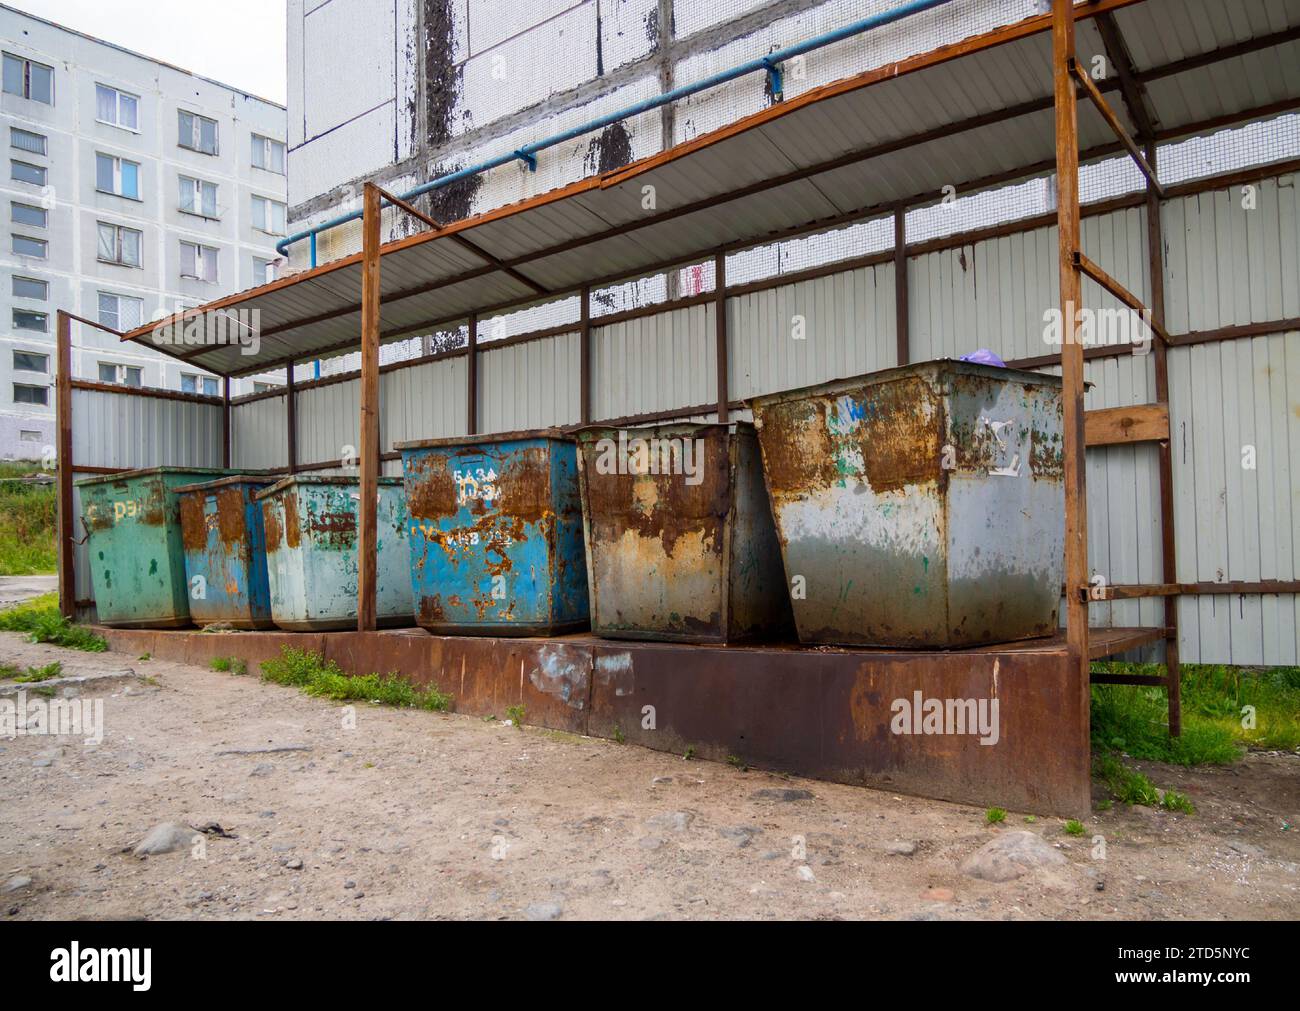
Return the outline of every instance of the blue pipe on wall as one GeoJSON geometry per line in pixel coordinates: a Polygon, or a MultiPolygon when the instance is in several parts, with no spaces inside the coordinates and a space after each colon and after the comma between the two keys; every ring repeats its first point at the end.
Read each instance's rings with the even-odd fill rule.
{"type": "MultiPolygon", "coordinates": [[[[502,155],[439,177],[400,195],[401,200],[407,201],[460,180],[521,159],[535,170],[537,153],[545,149],[752,73],[762,71],[773,77],[775,90],[779,92],[780,72],[778,64],[811,51],[946,4],[953,0],[910,0],[910,2],[747,62],[694,83],[682,86],[502,155]]],[[[312,266],[316,264],[316,234],[362,217],[362,210],[357,210],[337,217],[282,239],[276,246],[277,252],[287,257],[289,245],[308,237],[312,239],[312,266]]]]}

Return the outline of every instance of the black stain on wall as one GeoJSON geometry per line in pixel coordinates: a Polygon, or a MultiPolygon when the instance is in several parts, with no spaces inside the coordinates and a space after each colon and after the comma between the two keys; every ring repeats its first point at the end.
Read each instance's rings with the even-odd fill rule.
{"type": "Polygon", "coordinates": [[[622,167],[632,161],[631,137],[626,128],[621,121],[607,127],[591,140],[584,162],[587,175],[600,174],[622,167]]]}
{"type": "Polygon", "coordinates": [[[455,26],[452,0],[424,0],[423,9],[424,39],[424,74],[426,105],[426,142],[431,147],[440,147],[452,138],[454,110],[462,88],[462,69],[455,66],[454,59],[455,26]]]}
{"type": "MultiPolygon", "coordinates": [[[[471,214],[475,198],[483,183],[483,175],[473,175],[431,191],[424,195],[424,210],[435,220],[444,225],[449,224],[467,217],[471,214]]],[[[428,178],[433,179],[456,171],[463,166],[440,166],[433,167],[428,178]]]]}

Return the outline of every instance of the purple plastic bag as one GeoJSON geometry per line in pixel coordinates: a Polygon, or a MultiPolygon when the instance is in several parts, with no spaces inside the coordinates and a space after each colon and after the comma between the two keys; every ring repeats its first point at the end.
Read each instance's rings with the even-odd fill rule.
{"type": "Polygon", "coordinates": [[[1007,366],[1003,360],[991,351],[985,348],[981,348],[975,352],[966,355],[960,356],[959,360],[962,361],[1004,368],[1007,366]]]}

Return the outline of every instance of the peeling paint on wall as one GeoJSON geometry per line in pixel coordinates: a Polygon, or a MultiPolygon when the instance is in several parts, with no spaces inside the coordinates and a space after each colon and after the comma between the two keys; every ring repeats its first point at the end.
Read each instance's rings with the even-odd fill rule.
{"type": "Polygon", "coordinates": [[[584,162],[587,174],[601,174],[621,167],[631,162],[633,158],[630,135],[623,122],[618,122],[610,125],[591,139],[584,162]]]}

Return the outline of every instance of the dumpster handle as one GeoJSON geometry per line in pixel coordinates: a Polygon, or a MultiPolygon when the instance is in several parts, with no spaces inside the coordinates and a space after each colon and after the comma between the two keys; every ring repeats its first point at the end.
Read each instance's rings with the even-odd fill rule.
{"type": "Polygon", "coordinates": [[[89,530],[85,515],[81,515],[80,518],[83,526],[84,536],[79,539],[70,534],[69,539],[73,544],[78,545],[84,544],[89,539],[89,530]]]}

